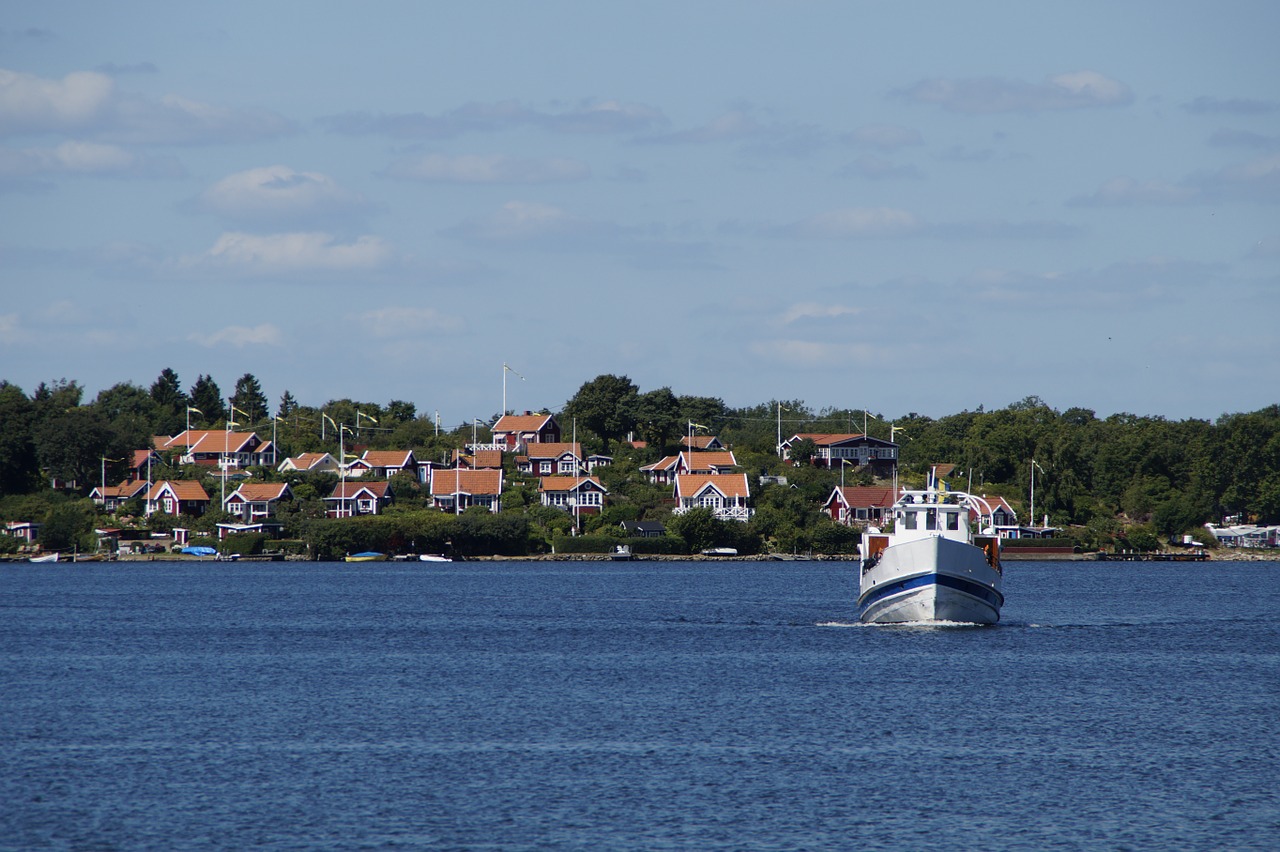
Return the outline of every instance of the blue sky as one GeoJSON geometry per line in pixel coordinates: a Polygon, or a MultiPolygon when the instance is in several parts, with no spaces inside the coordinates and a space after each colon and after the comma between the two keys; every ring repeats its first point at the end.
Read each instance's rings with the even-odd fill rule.
{"type": "Polygon", "coordinates": [[[1280,402],[1280,50],[1280,4],[1268,3],[747,2],[564,3],[60,3],[9,5],[0,27],[0,376],[30,391],[41,381],[76,378],[91,394],[123,380],[147,386],[168,366],[188,385],[207,372],[229,393],[242,373],[257,375],[273,405],[287,388],[300,402],[408,400],[451,424],[499,411],[506,363],[508,408],[557,408],[598,373],[626,374],[641,388],[720,397],[735,407],[784,398],[898,416],[1001,407],[1035,394],[1054,407],[1208,419],[1280,402]]]}

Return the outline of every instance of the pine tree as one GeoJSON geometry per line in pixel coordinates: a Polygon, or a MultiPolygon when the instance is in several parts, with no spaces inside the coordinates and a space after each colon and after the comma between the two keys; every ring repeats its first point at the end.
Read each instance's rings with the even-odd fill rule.
{"type": "Polygon", "coordinates": [[[189,405],[200,412],[204,423],[209,424],[227,420],[227,412],[219,387],[211,376],[200,374],[192,387],[189,399],[189,405]]]}
{"type": "Polygon", "coordinates": [[[267,399],[263,393],[259,382],[252,374],[246,373],[237,382],[232,400],[233,405],[241,412],[239,416],[247,421],[243,425],[248,426],[266,419],[268,415],[267,399]]]}
{"type": "Polygon", "coordinates": [[[299,407],[297,401],[286,388],[281,398],[276,416],[282,418],[286,418],[299,407]]]}

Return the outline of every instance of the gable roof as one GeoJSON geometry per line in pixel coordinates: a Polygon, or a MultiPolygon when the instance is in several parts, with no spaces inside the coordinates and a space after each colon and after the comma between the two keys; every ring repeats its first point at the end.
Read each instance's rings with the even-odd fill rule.
{"type": "Polygon", "coordinates": [[[228,502],[237,495],[246,502],[264,502],[282,499],[291,492],[287,483],[275,483],[254,482],[241,484],[228,498],[228,502]]]}
{"type": "Polygon", "coordinates": [[[539,492],[562,492],[582,490],[590,490],[591,485],[603,493],[608,491],[596,477],[550,476],[539,479],[539,492]]]}
{"type": "Polygon", "coordinates": [[[677,499],[695,497],[708,488],[714,489],[726,497],[746,499],[750,496],[748,481],[745,473],[739,474],[677,474],[675,489],[677,499]]]}
{"type": "Polygon", "coordinates": [[[887,486],[837,486],[828,499],[826,505],[830,505],[833,500],[840,498],[847,507],[854,508],[891,508],[895,501],[894,488],[887,486]]]}
{"type": "Polygon", "coordinates": [[[566,455],[570,455],[583,459],[580,442],[544,442],[529,445],[524,456],[531,460],[554,459],[566,455]]]}
{"type": "Polygon", "coordinates": [[[132,499],[148,489],[148,484],[146,480],[127,480],[117,485],[104,487],[99,486],[94,488],[91,493],[95,493],[104,498],[132,499]]]}
{"type": "MultiPolygon", "coordinates": [[[[205,432],[189,446],[189,452],[195,454],[232,453],[256,451],[260,452],[264,449],[254,444],[260,440],[255,433],[244,433],[213,430],[205,432]]],[[[269,442],[265,446],[269,448],[269,442]]]]}
{"type": "Polygon", "coordinates": [[[679,455],[674,456],[667,456],[654,463],[640,467],[639,470],[643,472],[667,471],[675,469],[680,459],[679,455]]]}
{"type": "Polygon", "coordinates": [[[691,442],[689,435],[685,435],[681,437],[681,445],[688,447],[694,450],[706,450],[714,445],[719,447],[720,443],[717,436],[703,435],[694,435],[691,442]]]}
{"type": "Polygon", "coordinates": [[[296,470],[303,471],[311,470],[327,461],[336,467],[337,463],[333,456],[326,452],[304,452],[281,463],[280,469],[284,469],[286,465],[296,470]]]}
{"type": "Polygon", "coordinates": [[[195,480],[164,480],[154,484],[146,496],[148,500],[158,499],[166,491],[172,492],[178,500],[184,502],[206,502],[210,499],[200,483],[195,480]]]}
{"type": "Polygon", "coordinates": [[[431,496],[449,496],[460,493],[471,494],[501,494],[502,471],[493,469],[473,470],[454,468],[452,469],[437,469],[432,472],[430,490],[431,496]]]}
{"type": "Polygon", "coordinates": [[[405,467],[412,463],[416,463],[412,450],[366,450],[360,459],[372,467],[390,468],[394,467],[399,468],[405,467]]]}
{"type": "Polygon", "coordinates": [[[348,500],[353,499],[365,492],[376,498],[381,499],[389,497],[391,493],[389,481],[383,480],[374,482],[354,481],[340,481],[331,494],[326,500],[348,500]]]}
{"type": "Polygon", "coordinates": [[[551,414],[531,414],[527,413],[523,415],[515,415],[505,414],[497,420],[491,428],[491,432],[537,432],[554,420],[551,414]]]}
{"type": "Polygon", "coordinates": [[[710,470],[714,468],[738,466],[732,451],[724,450],[715,450],[713,451],[687,451],[680,454],[683,458],[685,466],[691,471],[710,470]]]}

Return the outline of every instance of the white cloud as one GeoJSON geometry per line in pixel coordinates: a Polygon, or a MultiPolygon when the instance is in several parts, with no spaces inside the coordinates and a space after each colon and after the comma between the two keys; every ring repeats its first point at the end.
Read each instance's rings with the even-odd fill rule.
{"type": "Polygon", "coordinates": [[[1195,200],[1197,193],[1188,187],[1156,181],[1139,181],[1125,176],[1108,180],[1091,195],[1071,200],[1069,203],[1075,206],[1175,205],[1182,204],[1195,200]]]}
{"type": "Polygon", "coordinates": [[[388,174],[394,177],[453,183],[514,183],[527,184],[583,180],[591,175],[590,168],[581,161],[564,158],[521,159],[498,155],[467,154],[454,156],[433,153],[399,160],[388,169],[388,174]]]}
{"type": "Polygon", "coordinates": [[[896,94],[910,101],[937,105],[950,111],[973,114],[1038,111],[1123,106],[1133,102],[1132,93],[1126,85],[1097,72],[1085,70],[1054,75],[1039,84],[991,77],[955,79],[936,78],[924,80],[896,94]]]}
{"type": "Polygon", "coordinates": [[[277,326],[268,323],[251,327],[243,326],[229,326],[207,334],[194,333],[188,336],[189,340],[207,347],[226,345],[238,348],[244,348],[250,346],[281,346],[283,342],[282,332],[277,326]]]}
{"type": "Polygon", "coordinates": [[[185,260],[184,265],[194,268],[211,266],[236,268],[253,273],[286,273],[290,272],[367,270],[381,267],[390,261],[392,254],[389,244],[380,238],[372,236],[362,236],[349,243],[338,243],[331,234],[316,232],[309,232],[257,235],[240,232],[228,232],[221,235],[211,249],[203,255],[185,260]]]}
{"type": "Polygon", "coordinates": [[[791,324],[800,320],[815,319],[835,319],[854,316],[862,312],[860,308],[848,306],[810,302],[802,302],[794,305],[785,311],[782,317],[783,324],[791,324]]]}
{"type": "Polygon", "coordinates": [[[250,141],[280,136],[294,131],[292,123],[273,113],[264,111],[228,109],[171,94],[157,99],[118,92],[111,77],[97,72],[74,72],[57,81],[0,68],[0,135],[64,132],[111,141],[147,144],[197,144],[250,141]]]}
{"type": "Polygon", "coordinates": [[[197,205],[203,209],[229,217],[263,220],[307,218],[363,209],[367,204],[361,195],[343,189],[329,176],[315,172],[300,172],[284,165],[273,165],[234,173],[220,180],[201,195],[197,205]]]}
{"type": "Polygon", "coordinates": [[[419,308],[398,306],[382,308],[364,313],[360,318],[361,323],[370,334],[379,337],[395,337],[420,334],[424,332],[447,332],[461,329],[464,324],[460,317],[444,314],[432,308],[419,308]]]}
{"type": "Polygon", "coordinates": [[[74,72],[58,80],[45,79],[30,74],[0,69],[0,131],[8,134],[70,130],[84,127],[107,111],[114,92],[114,82],[107,75],[94,72],[74,72]]]}
{"type": "Polygon", "coordinates": [[[140,155],[115,145],[73,140],[62,143],[53,148],[0,149],[0,176],[20,177],[46,175],[175,177],[182,174],[182,167],[172,158],[140,155]]]}
{"type": "Polygon", "coordinates": [[[21,341],[21,327],[19,315],[15,313],[8,314],[0,314],[0,342],[7,343],[16,343],[21,341]]]}
{"type": "Polygon", "coordinates": [[[509,100],[489,103],[468,103],[439,115],[420,113],[377,114],[354,112],[324,117],[319,121],[331,131],[348,134],[383,134],[400,138],[452,138],[465,133],[482,132],[500,132],[523,127],[541,128],[551,132],[573,134],[636,133],[666,124],[666,120],[661,111],[645,105],[611,100],[582,102],[565,109],[542,110],[509,100]]]}

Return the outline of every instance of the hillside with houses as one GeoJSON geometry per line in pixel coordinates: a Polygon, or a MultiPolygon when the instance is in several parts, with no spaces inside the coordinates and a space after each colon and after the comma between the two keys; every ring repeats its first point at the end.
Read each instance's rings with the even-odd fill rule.
{"type": "Polygon", "coordinates": [[[272,413],[253,375],[245,374],[226,398],[211,377],[201,375],[187,392],[169,369],[148,389],[124,382],[86,402],[74,381],[42,385],[30,394],[5,381],[0,389],[0,552],[17,555],[56,551],[105,555],[157,554],[200,545],[229,553],[331,558],[368,549],[394,554],[438,553],[459,557],[607,552],[624,543],[635,554],[760,553],[852,555],[862,528],[883,523],[899,489],[934,473],[985,498],[993,512],[979,522],[1011,542],[1088,549],[1153,549],[1173,543],[1275,549],[1280,528],[1280,410],[1224,416],[1214,423],[1118,415],[1103,420],[1080,408],[1058,413],[1034,397],[990,413],[981,409],[934,420],[913,413],[890,420],[865,409],[811,409],[799,400],[779,400],[733,409],[715,397],[676,396],[668,387],[644,392],[624,376],[598,375],[553,410],[506,412],[447,428],[403,400],[382,405],[343,399],[307,407],[285,392],[272,413]]]}

